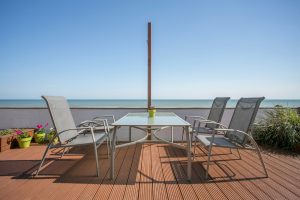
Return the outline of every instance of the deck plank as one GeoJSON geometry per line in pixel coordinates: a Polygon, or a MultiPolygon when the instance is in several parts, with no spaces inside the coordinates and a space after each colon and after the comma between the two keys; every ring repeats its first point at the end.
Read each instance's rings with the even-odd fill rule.
{"type": "Polygon", "coordinates": [[[167,154],[165,150],[165,146],[164,145],[160,145],[159,147],[158,145],[158,150],[160,158],[162,170],[166,185],[166,187],[168,194],[168,198],[173,200],[174,199],[183,199],[179,185],[177,184],[177,180],[174,173],[173,173],[171,165],[169,164],[169,160],[167,154]]]}
{"type": "Polygon", "coordinates": [[[207,155],[200,149],[196,150],[197,156],[192,165],[192,182],[186,181],[187,164],[186,151],[170,146],[169,144],[140,144],[120,149],[116,153],[116,181],[109,180],[109,162],[105,146],[100,147],[98,152],[101,165],[100,172],[100,178],[95,177],[95,164],[93,151],[82,149],[71,151],[61,159],[56,159],[60,156],[50,152],[47,158],[48,164],[43,168],[39,177],[33,179],[29,176],[35,171],[45,149],[43,145],[35,145],[27,149],[13,149],[0,153],[0,199],[119,199],[300,199],[300,173],[299,157],[277,155],[272,152],[262,153],[270,177],[265,179],[259,160],[254,152],[241,150],[242,159],[237,159],[236,152],[230,153],[226,149],[218,148],[213,148],[212,164],[209,173],[212,179],[208,181],[204,180],[207,155]]]}
{"type": "Polygon", "coordinates": [[[139,194],[139,190],[140,184],[139,186],[140,178],[140,172],[142,165],[143,157],[142,146],[141,144],[137,144],[136,147],[135,155],[133,161],[129,174],[129,176],[127,182],[123,199],[128,200],[126,199],[131,200],[138,199],[139,194]]]}
{"type": "Polygon", "coordinates": [[[161,164],[159,155],[158,146],[157,144],[153,144],[152,146],[151,144],[151,150],[152,166],[151,171],[152,169],[153,185],[153,199],[161,200],[168,199],[168,195],[164,177],[163,174],[161,164]]]}
{"type": "Polygon", "coordinates": [[[153,144],[144,144],[143,147],[143,158],[142,167],[140,172],[141,178],[140,177],[140,182],[139,199],[146,199],[144,200],[150,199],[148,200],[153,199],[152,183],[152,179],[151,164],[152,164],[151,159],[151,145],[153,144]]]}
{"type": "MultiPolygon", "coordinates": [[[[136,157],[136,145],[132,146],[130,146],[125,158],[124,159],[123,164],[120,171],[117,176],[110,194],[109,199],[115,200],[123,199],[126,187],[130,172],[131,167],[134,159],[138,159],[136,157]]],[[[100,193],[101,192],[102,191],[99,190],[100,193]]],[[[101,193],[100,194],[101,197],[101,193]]]]}

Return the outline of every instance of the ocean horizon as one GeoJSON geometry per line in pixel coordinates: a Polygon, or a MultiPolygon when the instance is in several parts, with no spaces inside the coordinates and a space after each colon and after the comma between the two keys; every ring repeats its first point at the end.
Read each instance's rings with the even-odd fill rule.
{"type": "MultiPolygon", "coordinates": [[[[147,99],[68,99],[70,107],[77,108],[132,108],[147,108],[147,99]]],[[[158,108],[210,108],[214,99],[154,99],[152,101],[152,105],[158,108]]],[[[41,99],[0,99],[0,108],[24,108],[28,107],[32,108],[41,108],[46,107],[45,101],[41,99]]],[[[261,107],[271,108],[277,105],[280,105],[286,107],[300,107],[300,99],[266,99],[261,103],[261,107]]],[[[227,108],[234,108],[238,100],[239,99],[230,99],[227,104],[227,108]]]]}

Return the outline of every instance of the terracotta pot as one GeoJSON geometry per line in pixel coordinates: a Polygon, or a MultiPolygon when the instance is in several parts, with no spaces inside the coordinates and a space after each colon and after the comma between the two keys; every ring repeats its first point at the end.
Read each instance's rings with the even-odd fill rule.
{"type": "Polygon", "coordinates": [[[16,135],[13,133],[10,134],[2,136],[0,136],[0,152],[2,152],[14,147],[17,147],[18,145],[17,141],[16,140],[16,135]]]}

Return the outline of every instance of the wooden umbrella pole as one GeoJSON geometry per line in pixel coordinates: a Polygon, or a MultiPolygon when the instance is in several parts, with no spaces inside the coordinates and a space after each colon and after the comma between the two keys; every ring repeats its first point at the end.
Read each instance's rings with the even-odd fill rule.
{"type": "MultiPolygon", "coordinates": [[[[152,43],[151,38],[151,22],[148,22],[148,109],[152,106],[151,103],[152,105],[151,99],[152,101],[151,92],[151,71],[152,73],[151,66],[151,41],[152,43]]],[[[148,128],[148,140],[152,140],[151,133],[151,128],[150,126],[146,127],[148,128]]]]}
{"type": "Polygon", "coordinates": [[[152,105],[151,106],[152,102],[151,104],[152,99],[151,94],[151,80],[152,76],[151,72],[152,74],[151,65],[151,41],[152,43],[151,38],[151,22],[148,22],[148,110],[152,105]]]}

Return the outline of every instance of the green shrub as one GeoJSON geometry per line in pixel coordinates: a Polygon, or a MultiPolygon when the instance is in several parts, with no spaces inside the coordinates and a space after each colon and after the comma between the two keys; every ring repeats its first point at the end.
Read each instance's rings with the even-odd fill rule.
{"type": "Polygon", "coordinates": [[[255,140],[257,140],[261,143],[270,145],[274,147],[282,148],[283,149],[294,150],[296,146],[300,144],[300,117],[295,110],[289,108],[285,108],[281,106],[276,106],[274,110],[267,112],[267,118],[261,122],[254,129],[253,135],[255,140]]]}

